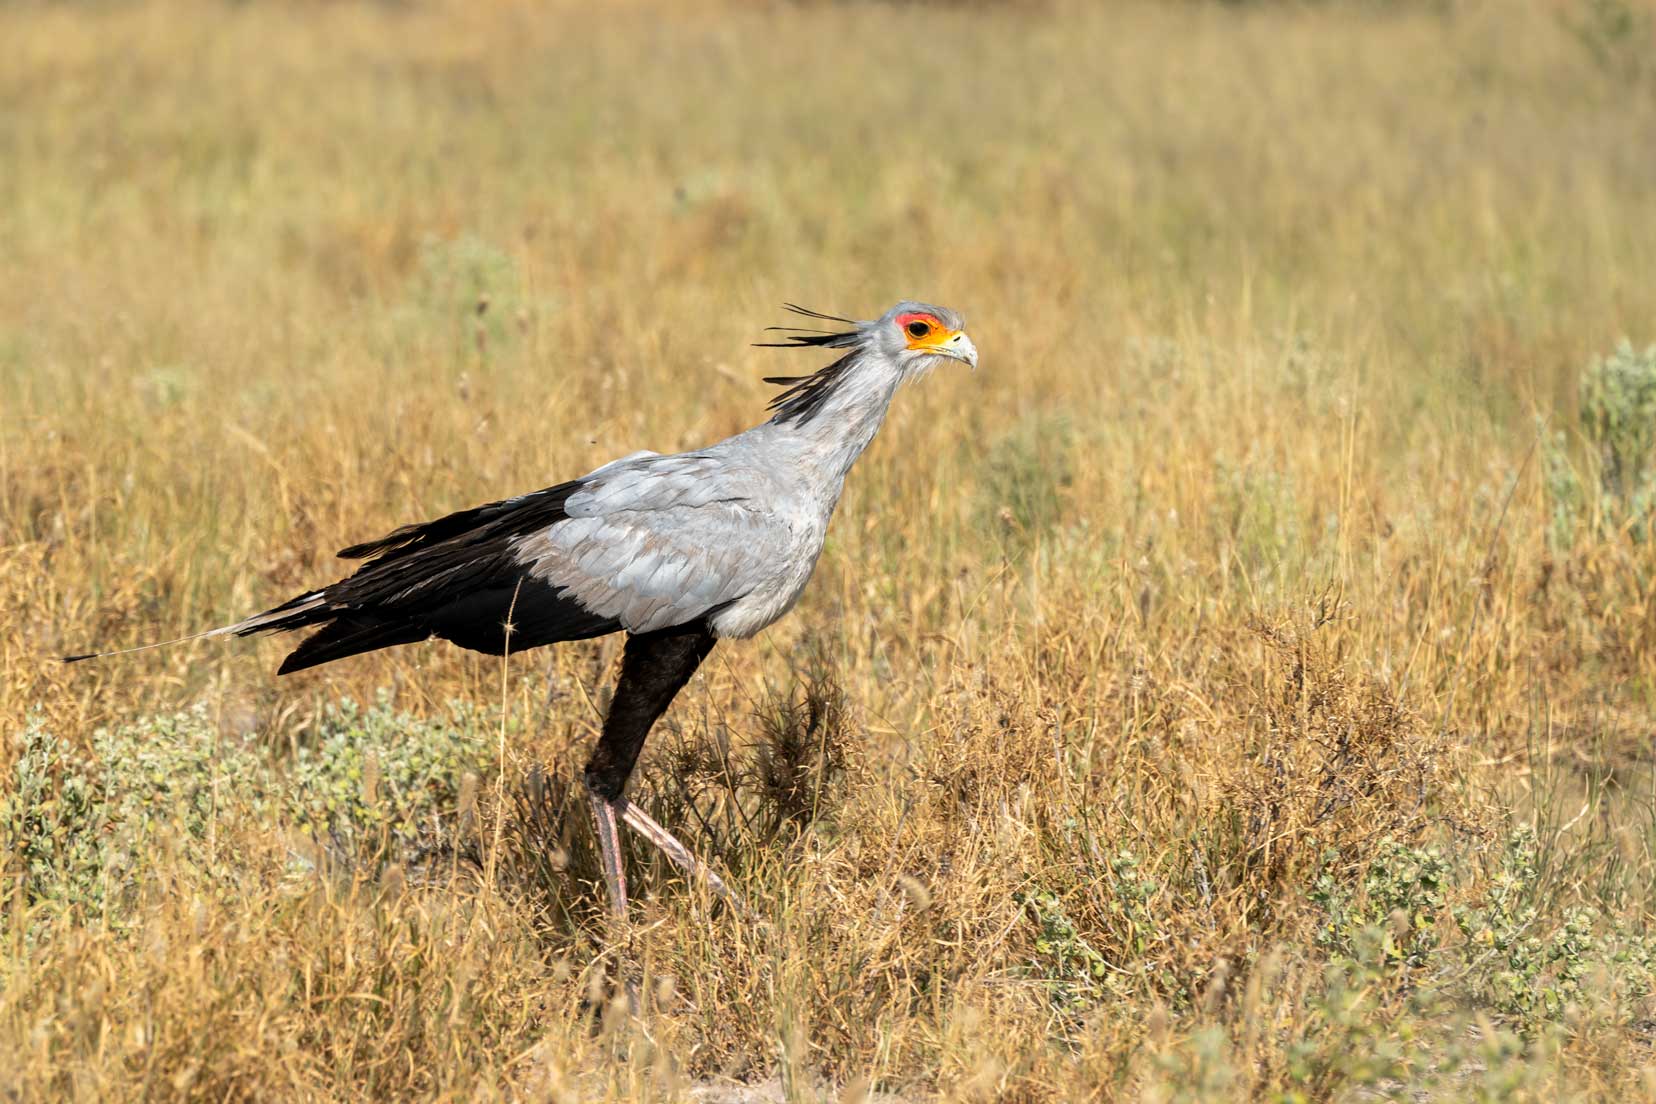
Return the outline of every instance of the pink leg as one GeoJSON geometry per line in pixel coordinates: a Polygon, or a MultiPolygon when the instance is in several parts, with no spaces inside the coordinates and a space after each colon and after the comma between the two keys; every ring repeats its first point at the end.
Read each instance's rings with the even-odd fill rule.
{"type": "Polygon", "coordinates": [[[680,842],[639,808],[624,798],[618,798],[614,805],[626,823],[642,834],[658,847],[693,881],[698,877],[705,877],[709,887],[738,912],[747,917],[752,916],[740,895],[730,888],[708,865],[701,862],[680,842]]]}
{"type": "Polygon", "coordinates": [[[626,881],[622,861],[615,807],[589,790],[588,795],[597,829],[601,864],[608,892],[611,916],[617,921],[624,922],[627,916],[628,900],[626,881]]]}

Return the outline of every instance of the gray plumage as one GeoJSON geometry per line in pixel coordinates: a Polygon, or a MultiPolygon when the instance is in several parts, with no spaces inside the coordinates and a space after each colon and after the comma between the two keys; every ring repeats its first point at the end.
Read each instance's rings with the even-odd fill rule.
{"type": "Polygon", "coordinates": [[[942,308],[904,301],[876,321],[857,324],[852,353],[809,418],[779,413],[767,422],[711,446],[678,455],[637,454],[589,473],[564,503],[568,519],[518,540],[515,554],[531,574],[550,583],[595,614],[611,618],[636,634],[707,618],[718,637],[750,637],[790,610],[811,576],[848,471],[877,433],[897,388],[946,356],[975,364],[976,351],[962,332],[964,320],[942,308]],[[912,353],[892,320],[908,313],[929,313],[957,334],[945,352],[912,353]]]}

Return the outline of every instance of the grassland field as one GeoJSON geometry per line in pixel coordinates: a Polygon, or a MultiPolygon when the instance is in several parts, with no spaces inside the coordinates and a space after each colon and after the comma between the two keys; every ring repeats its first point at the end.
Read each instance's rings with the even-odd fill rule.
{"type": "Polygon", "coordinates": [[[1575,1101],[1656,1099],[1656,351],[1656,58],[1656,9],[1639,0],[1250,3],[136,3],[0,4],[0,1055],[3,1100],[1575,1101]],[[618,664],[613,638],[495,660],[433,643],[275,679],[284,641],[204,641],[68,668],[60,653],[143,643],[225,623],[336,576],[333,550],[408,522],[559,481],[638,448],[687,449],[759,421],[775,376],[817,367],[810,355],[750,347],[788,302],[865,317],[908,295],[964,311],[983,363],[909,388],[851,481],[814,580],[794,614],[752,641],[720,646],[651,739],[635,798],[731,874],[759,915],[732,915],[642,847],[627,855],[637,899],[628,931],[609,931],[577,778],[618,664]]]}

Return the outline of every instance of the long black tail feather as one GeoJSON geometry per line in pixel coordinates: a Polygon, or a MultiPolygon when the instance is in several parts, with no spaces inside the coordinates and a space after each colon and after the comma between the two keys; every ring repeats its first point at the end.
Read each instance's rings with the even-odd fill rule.
{"type": "Polygon", "coordinates": [[[283,661],[277,671],[277,675],[285,675],[350,656],[427,639],[432,635],[430,630],[408,620],[388,621],[373,616],[346,612],[341,614],[301,642],[283,661]]]}

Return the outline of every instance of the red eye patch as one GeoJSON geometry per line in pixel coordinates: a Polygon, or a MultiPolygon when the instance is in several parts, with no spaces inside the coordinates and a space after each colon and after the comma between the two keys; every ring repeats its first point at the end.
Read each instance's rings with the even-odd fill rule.
{"type": "Polygon", "coordinates": [[[896,322],[909,338],[917,340],[926,338],[943,328],[939,320],[931,314],[920,312],[908,312],[898,316],[896,322]]]}

